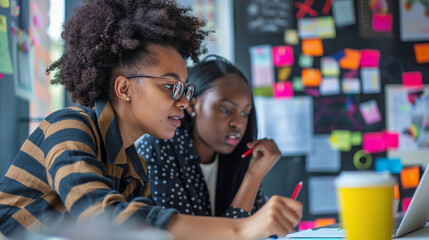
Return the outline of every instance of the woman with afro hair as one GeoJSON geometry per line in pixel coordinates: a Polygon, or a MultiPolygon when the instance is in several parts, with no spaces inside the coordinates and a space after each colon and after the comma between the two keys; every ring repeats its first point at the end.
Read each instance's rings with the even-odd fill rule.
{"type": "Polygon", "coordinates": [[[273,234],[283,235],[291,231],[300,219],[302,205],[292,200],[274,196],[255,215],[242,219],[233,219],[183,215],[171,208],[167,209],[155,205],[150,195],[146,162],[136,151],[134,143],[138,138],[146,133],[158,138],[168,139],[173,137],[193,96],[194,86],[187,83],[186,59],[198,60],[198,56],[203,52],[201,45],[208,33],[203,29],[204,23],[189,14],[189,9],[178,6],[173,0],[95,0],[78,8],[75,15],[65,23],[62,37],[65,42],[65,50],[62,56],[47,69],[48,73],[57,70],[51,82],[62,84],[71,95],[73,101],[77,101],[81,106],[63,109],[47,116],[23,144],[16,158],[0,182],[0,234],[10,237],[62,227],[65,221],[85,222],[96,219],[106,220],[116,226],[132,226],[138,228],[148,225],[167,230],[178,239],[251,239],[267,237],[273,234]]]}

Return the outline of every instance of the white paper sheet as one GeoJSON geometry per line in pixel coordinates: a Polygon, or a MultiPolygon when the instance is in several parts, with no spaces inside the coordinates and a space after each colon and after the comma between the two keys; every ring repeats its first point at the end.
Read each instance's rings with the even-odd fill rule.
{"type": "Polygon", "coordinates": [[[336,190],[334,182],[336,176],[325,176],[321,177],[309,177],[309,210],[310,214],[334,214],[338,212],[336,190]]]}
{"type": "Polygon", "coordinates": [[[306,172],[336,172],[340,170],[341,161],[340,160],[340,152],[337,150],[332,148],[329,141],[330,135],[317,135],[313,137],[313,150],[308,155],[306,161],[306,172]]]}
{"type": "Polygon", "coordinates": [[[258,121],[258,138],[270,138],[274,140],[282,153],[282,155],[295,155],[308,153],[312,150],[313,124],[312,98],[307,96],[302,96],[286,99],[279,99],[259,97],[255,97],[256,110],[258,121]]]}

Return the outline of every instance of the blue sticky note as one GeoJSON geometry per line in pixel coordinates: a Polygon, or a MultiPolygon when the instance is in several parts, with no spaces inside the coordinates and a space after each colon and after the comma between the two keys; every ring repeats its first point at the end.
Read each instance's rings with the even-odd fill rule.
{"type": "Polygon", "coordinates": [[[332,57],[338,61],[345,56],[345,54],[343,50],[340,50],[336,52],[332,57]]]}
{"type": "Polygon", "coordinates": [[[401,161],[398,157],[397,159],[390,159],[389,163],[390,167],[389,167],[392,174],[400,174],[400,173],[402,170],[403,166],[401,161]]]}
{"type": "Polygon", "coordinates": [[[390,171],[390,167],[389,160],[388,158],[380,157],[375,160],[375,170],[378,172],[390,171]]]}

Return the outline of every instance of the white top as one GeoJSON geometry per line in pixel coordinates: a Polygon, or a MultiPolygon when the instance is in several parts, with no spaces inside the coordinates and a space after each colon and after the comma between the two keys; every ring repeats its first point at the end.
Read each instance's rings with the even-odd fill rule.
{"type": "Polygon", "coordinates": [[[216,153],[214,161],[206,164],[200,163],[200,165],[204,179],[208,188],[210,199],[212,216],[216,215],[215,214],[215,205],[216,187],[217,177],[218,167],[218,163],[219,155],[216,153]]]}
{"type": "Polygon", "coordinates": [[[344,171],[340,173],[335,182],[337,187],[346,187],[353,188],[367,186],[367,187],[384,186],[394,186],[395,182],[394,178],[387,172],[377,173],[379,172],[369,171],[344,171]]]}

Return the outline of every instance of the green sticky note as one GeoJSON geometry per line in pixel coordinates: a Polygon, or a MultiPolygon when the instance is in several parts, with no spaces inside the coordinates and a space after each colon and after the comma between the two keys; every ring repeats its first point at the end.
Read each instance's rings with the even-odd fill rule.
{"type": "Polygon", "coordinates": [[[263,87],[259,87],[253,88],[253,93],[255,96],[259,96],[272,97],[273,95],[273,90],[271,86],[265,86],[263,87]]]}
{"type": "Polygon", "coordinates": [[[0,6],[4,8],[9,8],[10,6],[10,1],[8,0],[0,0],[0,6]]]}
{"type": "Polygon", "coordinates": [[[296,77],[298,76],[294,77],[293,78],[292,82],[293,88],[295,91],[304,91],[305,88],[303,84],[302,85],[302,81],[301,77],[296,77]]]}
{"type": "Polygon", "coordinates": [[[351,144],[354,146],[361,145],[362,143],[362,133],[360,132],[353,132],[351,135],[351,144]]]}
{"type": "Polygon", "coordinates": [[[302,68],[312,68],[313,66],[313,60],[314,60],[312,56],[305,55],[301,54],[299,58],[299,66],[302,68]]]}
{"type": "Polygon", "coordinates": [[[0,15],[0,72],[2,72],[6,74],[13,74],[13,69],[10,54],[7,31],[3,31],[2,22],[5,26],[6,24],[6,16],[2,15],[0,15]]]}
{"type": "Polygon", "coordinates": [[[335,130],[331,132],[330,140],[331,146],[335,149],[337,149],[341,151],[350,151],[351,149],[351,132],[347,130],[335,130]]]}

